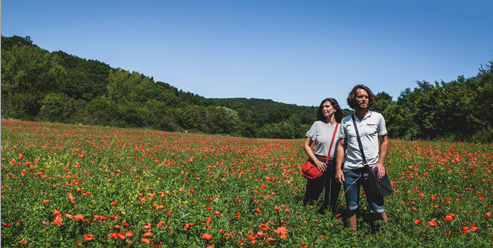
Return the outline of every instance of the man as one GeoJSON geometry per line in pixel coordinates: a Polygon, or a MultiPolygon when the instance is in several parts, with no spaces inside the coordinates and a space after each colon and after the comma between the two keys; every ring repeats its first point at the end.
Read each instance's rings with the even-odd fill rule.
{"type": "MultiPolygon", "coordinates": [[[[362,185],[366,195],[370,208],[370,213],[374,214],[376,219],[387,223],[387,216],[385,212],[383,201],[383,197],[373,194],[368,177],[368,175],[359,146],[352,116],[346,116],[342,121],[339,135],[340,141],[337,148],[336,171],[335,176],[339,182],[344,185],[347,209],[347,216],[350,227],[353,231],[357,230],[357,214],[360,192],[360,186],[362,185]],[[343,167],[344,156],[347,149],[347,154],[343,167]]],[[[368,110],[373,105],[375,98],[373,94],[369,88],[363,85],[356,85],[352,90],[347,98],[347,102],[350,107],[355,110],[354,119],[358,129],[367,164],[372,169],[376,169],[380,178],[385,175],[384,161],[387,154],[388,145],[387,132],[384,117],[379,113],[368,110]]]]}

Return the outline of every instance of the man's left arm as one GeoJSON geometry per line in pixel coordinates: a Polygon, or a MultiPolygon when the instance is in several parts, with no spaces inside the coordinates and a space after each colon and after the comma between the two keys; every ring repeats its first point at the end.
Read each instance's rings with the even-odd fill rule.
{"type": "Polygon", "coordinates": [[[378,170],[378,174],[379,178],[381,178],[385,175],[385,171],[384,162],[387,154],[388,148],[388,139],[386,134],[384,135],[379,136],[379,160],[376,166],[378,170]]]}
{"type": "Polygon", "coordinates": [[[382,178],[385,174],[385,169],[384,164],[385,160],[388,150],[388,139],[386,125],[385,121],[382,115],[380,117],[377,123],[379,137],[378,135],[379,145],[379,160],[377,164],[378,174],[379,178],[382,178]]]}

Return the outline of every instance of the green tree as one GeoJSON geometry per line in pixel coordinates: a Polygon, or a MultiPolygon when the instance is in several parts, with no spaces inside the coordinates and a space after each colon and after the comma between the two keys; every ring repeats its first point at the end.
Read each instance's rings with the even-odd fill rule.
{"type": "Polygon", "coordinates": [[[45,120],[54,121],[62,121],[65,114],[65,108],[64,104],[68,101],[68,97],[63,94],[57,93],[50,93],[46,95],[45,96],[43,102],[42,101],[42,106],[38,115],[41,119],[45,120]]]}
{"type": "Polygon", "coordinates": [[[85,110],[85,123],[91,124],[102,125],[125,126],[121,119],[124,113],[122,113],[121,109],[117,106],[104,99],[93,99],[86,105],[85,110]]]}
{"type": "Polygon", "coordinates": [[[6,50],[10,50],[13,46],[17,45],[18,46],[31,46],[34,44],[33,43],[30,36],[22,37],[14,35],[15,36],[10,37],[6,37],[2,36],[1,39],[1,48],[6,50]]]}
{"type": "Polygon", "coordinates": [[[109,82],[107,86],[108,94],[109,98],[118,105],[125,105],[131,102],[144,102],[147,100],[145,95],[146,91],[150,86],[152,82],[150,78],[136,72],[128,73],[130,72],[118,68],[111,71],[109,75],[109,82]]]}
{"type": "Polygon", "coordinates": [[[213,113],[212,121],[205,121],[206,126],[213,126],[211,133],[224,133],[222,134],[232,133],[236,130],[237,126],[240,122],[240,120],[237,111],[229,108],[219,106],[217,107],[212,107],[213,113]]]}
{"type": "Polygon", "coordinates": [[[49,52],[45,51],[34,45],[26,46],[13,45],[10,50],[2,49],[2,84],[2,114],[8,117],[23,119],[33,119],[38,113],[41,107],[45,95],[54,91],[59,83],[63,80],[63,68],[58,65],[49,52]]]}
{"type": "Polygon", "coordinates": [[[392,102],[383,112],[386,121],[388,133],[390,137],[395,138],[408,138],[406,139],[416,138],[419,133],[419,129],[415,121],[414,115],[415,113],[415,106],[414,101],[416,97],[409,87],[403,91],[401,93],[396,102],[392,102]]]}
{"type": "Polygon", "coordinates": [[[379,92],[379,93],[375,95],[375,101],[371,109],[372,110],[376,112],[383,113],[385,112],[385,110],[392,102],[393,101],[391,96],[385,92],[379,92]]]}

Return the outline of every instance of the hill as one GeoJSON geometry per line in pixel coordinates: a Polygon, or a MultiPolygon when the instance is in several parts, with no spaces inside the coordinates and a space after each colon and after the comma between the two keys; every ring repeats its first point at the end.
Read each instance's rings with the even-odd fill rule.
{"type": "Polygon", "coordinates": [[[113,68],[100,61],[80,58],[61,51],[49,52],[35,45],[29,37],[2,37],[2,118],[13,119],[122,127],[147,128],[168,131],[173,131],[231,135],[249,137],[278,138],[301,138],[315,118],[315,108],[275,102],[271,100],[249,99],[208,99],[190,92],[185,92],[167,83],[158,81],[137,72],[130,72],[120,68],[113,68]]]}

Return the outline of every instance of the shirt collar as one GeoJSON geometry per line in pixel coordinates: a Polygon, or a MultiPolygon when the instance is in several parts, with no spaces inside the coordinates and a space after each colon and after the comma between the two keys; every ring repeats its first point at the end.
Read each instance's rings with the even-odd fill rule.
{"type": "Polygon", "coordinates": [[[359,120],[355,115],[355,120],[357,120],[359,122],[361,122],[371,117],[373,111],[369,110],[368,110],[366,114],[362,120],[360,121],[359,120]]]}

